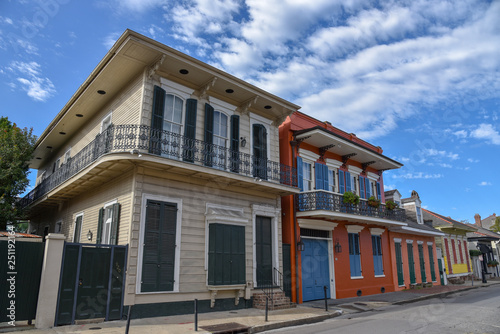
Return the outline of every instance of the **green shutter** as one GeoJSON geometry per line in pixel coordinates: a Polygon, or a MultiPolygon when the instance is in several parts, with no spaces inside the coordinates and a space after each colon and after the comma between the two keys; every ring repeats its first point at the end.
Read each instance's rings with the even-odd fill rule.
{"type": "Polygon", "coordinates": [[[365,188],[365,178],[361,176],[359,176],[360,193],[360,197],[364,199],[366,199],[365,188]]]}
{"type": "Polygon", "coordinates": [[[427,282],[426,278],[425,263],[423,248],[423,245],[419,244],[418,247],[419,259],[421,275],[422,283],[426,283],[427,282]]]}
{"type": "Polygon", "coordinates": [[[105,209],[103,208],[101,208],[99,209],[98,218],[97,234],[96,239],[96,244],[101,244],[102,240],[102,236],[103,222],[105,209]]]}
{"type": "Polygon", "coordinates": [[[215,223],[209,225],[209,242],[208,265],[208,285],[226,285],[243,284],[246,282],[245,271],[245,230],[244,226],[239,226],[215,223]]]}
{"type": "Polygon", "coordinates": [[[183,161],[194,162],[194,154],[196,131],[197,105],[197,99],[187,99],[186,104],[186,113],[184,133],[184,143],[183,161]]]}
{"type": "Polygon", "coordinates": [[[409,243],[407,243],[408,258],[408,262],[410,275],[410,284],[415,284],[416,282],[415,269],[413,253],[413,245],[409,243]]]}
{"type": "Polygon", "coordinates": [[[265,180],[267,179],[267,132],[265,127],[261,124],[254,124],[252,128],[253,132],[253,164],[254,166],[253,175],[262,179],[265,180]]]}
{"type": "Polygon", "coordinates": [[[111,225],[110,240],[110,244],[113,245],[117,245],[119,227],[120,213],[120,205],[121,204],[117,203],[112,205],[112,218],[111,225]]]}
{"type": "Polygon", "coordinates": [[[428,245],[429,259],[430,266],[431,272],[431,278],[434,283],[436,281],[435,266],[434,258],[433,253],[433,247],[432,245],[428,245]]]}
{"type": "Polygon", "coordinates": [[[400,286],[404,285],[404,278],[403,269],[402,256],[401,243],[397,242],[399,243],[395,243],[396,262],[397,268],[398,281],[398,285],[400,286]]]}
{"type": "Polygon", "coordinates": [[[146,208],[146,216],[144,236],[143,251],[142,276],[141,287],[141,292],[166,291],[172,291],[175,282],[174,279],[176,239],[177,204],[148,200],[146,208]]]}
{"type": "Polygon", "coordinates": [[[206,166],[212,166],[213,160],[212,154],[213,150],[212,143],[213,145],[213,137],[214,115],[214,109],[210,104],[205,104],[205,125],[204,134],[205,150],[204,161],[206,166]]]}
{"type": "Polygon", "coordinates": [[[80,242],[81,230],[82,220],[82,216],[78,216],[76,219],[75,224],[74,241],[75,243],[79,243],[80,242]]]}
{"type": "Polygon", "coordinates": [[[239,171],[239,165],[240,161],[239,156],[239,127],[240,117],[237,115],[232,115],[230,119],[231,119],[231,133],[230,146],[231,156],[230,154],[231,162],[231,171],[238,173],[239,171]]]}
{"type": "Polygon", "coordinates": [[[151,127],[150,145],[149,152],[155,154],[161,154],[161,141],[163,126],[163,115],[165,103],[165,90],[158,86],[154,86],[153,105],[151,127]]]}

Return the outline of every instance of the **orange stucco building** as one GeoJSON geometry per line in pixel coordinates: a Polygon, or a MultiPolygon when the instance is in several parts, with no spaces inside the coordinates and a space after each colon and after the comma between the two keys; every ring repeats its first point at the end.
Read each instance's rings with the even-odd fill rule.
{"type": "Polygon", "coordinates": [[[382,171],[400,168],[402,164],[383,155],[382,149],[334,127],[327,122],[322,122],[297,111],[280,126],[280,158],[282,163],[296,167],[300,193],[282,198],[282,222],[283,244],[290,247],[291,295],[293,301],[300,303],[306,301],[325,298],[343,298],[389,292],[408,288],[413,284],[432,281],[436,284],[437,263],[434,237],[441,234],[432,228],[411,220],[404,209],[386,203],[382,171]]]}

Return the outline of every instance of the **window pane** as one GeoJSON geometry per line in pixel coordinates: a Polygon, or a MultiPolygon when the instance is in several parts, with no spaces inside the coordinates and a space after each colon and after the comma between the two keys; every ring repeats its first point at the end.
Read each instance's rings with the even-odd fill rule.
{"type": "Polygon", "coordinates": [[[173,102],[174,96],[172,95],[166,95],[165,102],[165,107],[164,120],[172,121],[173,119],[173,102]]]}
{"type": "Polygon", "coordinates": [[[176,97],[175,96],[174,107],[174,116],[173,120],[174,122],[179,124],[182,123],[182,116],[183,102],[180,98],[176,97]]]}

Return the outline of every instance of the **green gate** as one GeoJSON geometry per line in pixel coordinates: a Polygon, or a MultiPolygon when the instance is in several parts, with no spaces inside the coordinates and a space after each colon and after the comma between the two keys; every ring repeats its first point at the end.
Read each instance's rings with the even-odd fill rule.
{"type": "Polygon", "coordinates": [[[102,318],[106,321],[121,319],[123,310],[123,293],[125,281],[127,246],[65,243],[64,250],[55,325],[75,324],[75,320],[102,318]]]}
{"type": "Polygon", "coordinates": [[[0,322],[21,321],[26,320],[30,322],[35,319],[43,259],[44,249],[45,243],[39,242],[22,241],[18,239],[0,240],[0,283],[0,310],[0,322]]]}

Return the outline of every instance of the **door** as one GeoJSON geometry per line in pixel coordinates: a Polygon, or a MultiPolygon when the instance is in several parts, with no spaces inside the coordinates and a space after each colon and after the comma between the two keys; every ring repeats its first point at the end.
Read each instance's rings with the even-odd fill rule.
{"type": "Polygon", "coordinates": [[[330,286],[328,240],[310,239],[305,238],[301,240],[304,242],[305,248],[301,253],[302,273],[302,295],[303,301],[315,300],[324,298],[324,287],[327,286],[327,298],[330,298],[330,286]]]}
{"type": "Polygon", "coordinates": [[[256,216],[256,257],[257,279],[257,286],[260,287],[272,285],[275,283],[272,281],[273,273],[273,263],[272,240],[272,218],[268,217],[256,216]]]}

